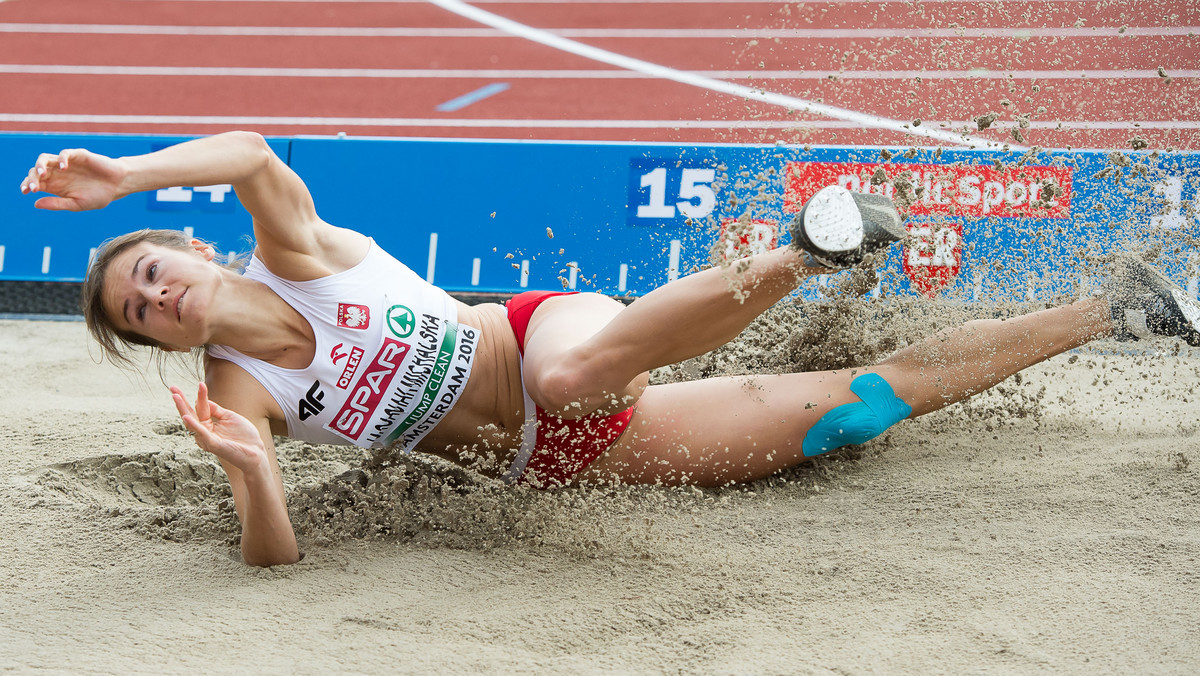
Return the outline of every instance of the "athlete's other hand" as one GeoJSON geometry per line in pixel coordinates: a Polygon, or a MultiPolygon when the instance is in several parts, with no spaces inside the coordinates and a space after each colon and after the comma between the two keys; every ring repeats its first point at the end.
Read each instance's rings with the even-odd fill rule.
{"type": "Polygon", "coordinates": [[[262,467],[262,463],[267,462],[267,454],[258,430],[248,419],[234,411],[226,409],[209,400],[207,386],[200,382],[195,407],[191,406],[180,389],[174,386],[170,388],[173,400],[187,429],[193,433],[199,447],[245,472],[251,472],[262,467]]]}
{"type": "Polygon", "coordinates": [[[55,196],[42,197],[35,202],[35,207],[41,209],[78,211],[100,209],[121,196],[120,187],[125,176],[125,169],[120,161],[82,149],[68,149],[56,154],[41,154],[21,184],[21,192],[26,195],[41,191],[50,193],[55,196]]]}

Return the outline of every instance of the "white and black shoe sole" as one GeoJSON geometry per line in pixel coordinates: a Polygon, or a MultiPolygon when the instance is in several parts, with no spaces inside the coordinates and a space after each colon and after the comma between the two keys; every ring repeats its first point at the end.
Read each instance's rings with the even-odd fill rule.
{"type": "Polygon", "coordinates": [[[1163,336],[1176,336],[1193,346],[1200,346],[1200,303],[1157,270],[1131,255],[1122,255],[1116,261],[1110,301],[1113,309],[1112,315],[1118,326],[1116,338],[1125,340],[1163,336]]]}
{"type": "Polygon", "coordinates": [[[901,216],[890,199],[881,195],[856,193],[839,186],[829,186],[819,191],[806,202],[800,213],[791,223],[792,246],[808,253],[817,263],[830,268],[846,268],[857,264],[867,255],[903,238],[906,233],[901,216]]]}

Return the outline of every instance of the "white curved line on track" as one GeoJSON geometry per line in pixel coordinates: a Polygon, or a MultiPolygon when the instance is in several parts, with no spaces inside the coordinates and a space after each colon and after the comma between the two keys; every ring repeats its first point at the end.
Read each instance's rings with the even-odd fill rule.
{"type": "Polygon", "coordinates": [[[572,54],[618,67],[709,90],[782,107],[786,109],[822,115],[872,128],[885,129],[971,148],[1024,150],[1026,148],[924,126],[914,127],[911,123],[754,88],[728,81],[682,71],[608,51],[519,23],[456,0],[428,0],[432,4],[464,17],[520,37],[572,54]]]}
{"type": "MultiPolygon", "coordinates": [[[[0,74],[91,75],[198,77],[284,77],[309,78],[454,79],[659,79],[656,75],[626,70],[573,70],[491,69],[396,69],[165,66],[76,65],[56,64],[0,64],[0,74]]],[[[706,77],[739,80],[823,80],[832,79],[907,80],[919,78],[925,80],[987,79],[1016,80],[1138,79],[1157,80],[1163,77],[1155,70],[1058,70],[1003,71],[976,69],[972,70],[910,70],[888,71],[873,70],[831,71],[681,71],[706,77]]],[[[1200,77],[1200,70],[1168,71],[1173,79],[1200,77]]]]}
{"type": "MultiPolygon", "coordinates": [[[[936,28],[889,29],[879,28],[816,29],[780,29],[758,28],[731,29],[650,29],[568,28],[530,29],[565,38],[690,39],[815,39],[1008,38],[1012,39],[1086,37],[1172,37],[1200,35],[1200,26],[1177,26],[1173,27],[1153,27],[1039,28],[986,27],[982,28],[936,28]]],[[[412,27],[226,26],[119,24],[0,23],[0,33],[238,36],[298,37],[437,37],[482,38],[510,37],[512,32],[491,28],[412,27]]]]}
{"type": "MultiPolygon", "coordinates": [[[[566,119],[533,120],[529,119],[308,117],[298,116],[206,116],[169,115],[24,114],[0,114],[0,122],[17,123],[66,124],[191,125],[225,125],[364,127],[502,128],[660,129],[766,129],[801,130],[809,128],[830,129],[861,129],[862,125],[852,121],[840,120],[702,120],[566,119]]],[[[1056,121],[1030,121],[1031,129],[1096,130],[1122,130],[1133,131],[1147,129],[1176,130],[1200,129],[1200,121],[1140,120],[1134,121],[1056,121]]],[[[975,127],[975,121],[946,121],[928,120],[924,124],[949,128],[975,127]]]]}

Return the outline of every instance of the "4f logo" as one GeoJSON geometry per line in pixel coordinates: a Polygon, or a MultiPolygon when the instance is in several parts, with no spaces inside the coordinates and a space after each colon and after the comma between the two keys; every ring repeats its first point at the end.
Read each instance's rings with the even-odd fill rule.
{"type": "Polygon", "coordinates": [[[326,407],[321,402],[325,394],[320,389],[320,385],[319,381],[315,381],[308,390],[305,398],[299,401],[299,417],[301,421],[305,421],[310,417],[320,413],[326,407]]]}

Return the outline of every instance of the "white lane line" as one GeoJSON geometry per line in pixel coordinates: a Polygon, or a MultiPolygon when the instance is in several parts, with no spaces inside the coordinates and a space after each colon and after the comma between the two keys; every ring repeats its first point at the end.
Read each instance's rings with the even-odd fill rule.
{"type": "MultiPolygon", "coordinates": [[[[359,127],[505,128],[645,129],[763,129],[799,130],[804,129],[861,129],[862,125],[852,121],[832,120],[647,120],[625,119],[602,120],[588,119],[496,119],[400,118],[224,116],[45,114],[18,114],[0,113],[0,122],[15,123],[61,124],[196,125],[213,125],[359,127]]],[[[1030,121],[1031,129],[1062,129],[1071,130],[1200,129],[1200,120],[1176,121],[1160,120],[1106,121],[1063,120],[1043,121],[1030,121]]],[[[947,128],[975,127],[975,122],[967,120],[946,121],[926,120],[922,124],[947,128]]],[[[1001,129],[1007,122],[999,120],[994,126],[1001,129]]]]}
{"type": "MultiPolygon", "coordinates": [[[[1111,0],[920,0],[920,4],[955,3],[965,5],[987,5],[992,9],[1002,8],[1006,5],[1014,5],[1013,9],[1024,9],[1024,5],[1069,3],[1083,6],[1101,4],[1109,4],[1111,0]]],[[[427,2],[427,0],[144,0],[142,1],[171,2],[284,3],[319,3],[323,4],[338,3],[369,4],[415,4],[427,2]]],[[[600,5],[647,4],[647,0],[474,0],[474,4],[577,4],[600,5]]],[[[795,4],[795,0],[653,0],[653,4],[669,5],[674,4],[755,4],[769,6],[795,4]]],[[[914,0],[821,0],[804,4],[812,6],[869,4],[885,8],[889,5],[907,10],[913,10],[914,0]]],[[[1155,9],[1161,12],[1165,11],[1164,7],[1155,9]]]]}
{"type": "MultiPolygon", "coordinates": [[[[25,64],[0,64],[0,74],[89,75],[227,77],[363,78],[410,79],[659,79],[655,74],[627,70],[441,69],[298,68],[255,67],[147,66],[25,64]]],[[[1006,71],[979,68],[968,70],[878,70],[822,71],[733,70],[683,71],[691,74],[714,78],[741,80],[815,80],[838,79],[898,80],[999,79],[1161,79],[1157,70],[1028,70],[1006,71]]],[[[1169,70],[1171,78],[1200,78],[1200,70],[1169,70]]]]}
{"type": "Polygon", "coordinates": [[[754,88],[728,81],[685,72],[605,50],[530,27],[455,0],[430,0],[430,3],[469,19],[506,31],[516,36],[566,52],[611,65],[660,77],[669,80],[746,99],[758,101],[796,111],[806,112],[860,124],[867,127],[885,129],[974,148],[1025,150],[1019,146],[1005,144],[926,126],[914,127],[910,123],[754,88]]]}
{"type": "MultiPolygon", "coordinates": [[[[1054,27],[1032,28],[993,27],[973,28],[905,28],[787,29],[759,28],[729,29],[681,29],[567,28],[532,29],[566,38],[683,39],[796,39],[969,38],[1025,38],[1192,36],[1200,34],[1200,26],[1146,27],[1131,26],[1123,29],[1119,27],[1054,27]]],[[[433,37],[486,38],[509,37],[505,30],[487,28],[410,27],[232,26],[33,23],[0,23],[0,33],[106,34],[228,36],[334,37],[433,37]]]]}

